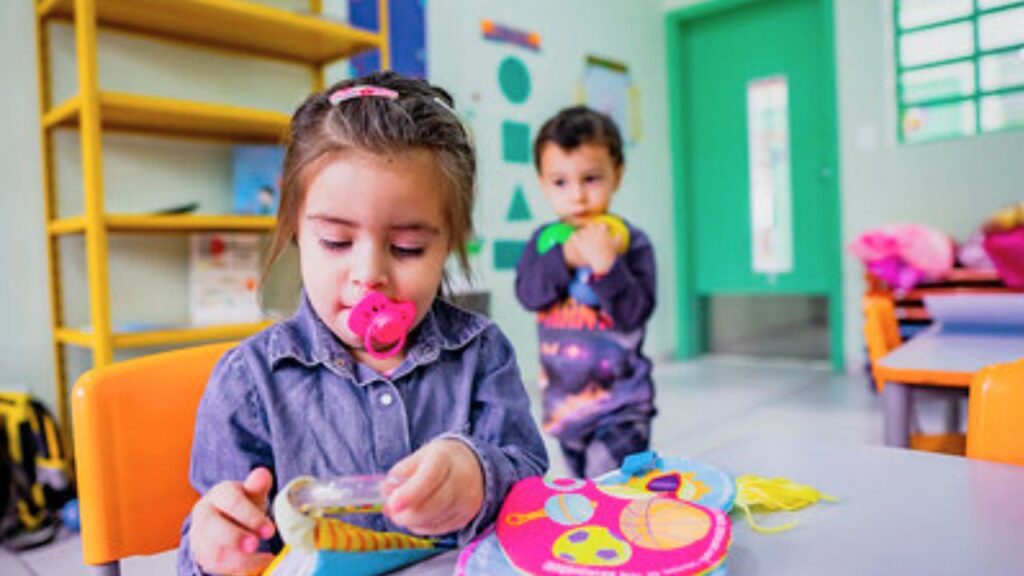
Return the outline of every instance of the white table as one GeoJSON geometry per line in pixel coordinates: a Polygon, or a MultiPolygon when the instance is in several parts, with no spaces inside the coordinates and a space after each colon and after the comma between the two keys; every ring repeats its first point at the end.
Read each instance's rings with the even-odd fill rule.
{"type": "MultiPolygon", "coordinates": [[[[904,575],[955,576],[982,574],[989,576],[1024,574],[1024,467],[975,461],[944,455],[786,436],[759,436],[732,443],[696,457],[736,475],[748,473],[771,477],[782,476],[811,485],[842,499],[836,504],[822,503],[794,514],[800,523],[792,531],[768,536],[752,532],[738,513],[734,513],[734,541],[728,560],[729,576],[782,575],[874,576],[892,574],[904,575]]],[[[402,571],[402,575],[451,576],[457,553],[448,553],[402,571]]],[[[759,518],[765,525],[782,519],[765,515],[759,518]]]]}
{"type": "MultiPolygon", "coordinates": [[[[1024,574],[1024,467],[990,463],[937,454],[786,436],[752,437],[697,456],[734,474],[750,473],[768,477],[781,476],[814,486],[841,499],[837,504],[822,503],[794,514],[801,523],[792,531],[774,535],[756,534],[734,513],[734,543],[729,558],[729,576],[785,574],[790,575],[879,575],[890,574],[943,576],[1024,574]]],[[[762,517],[764,524],[773,519],[762,517]]]]}
{"type": "Polygon", "coordinates": [[[875,377],[885,381],[883,393],[885,417],[885,436],[887,445],[905,447],[909,445],[911,387],[923,385],[967,389],[974,373],[988,365],[1010,362],[1024,357],[1024,329],[1003,326],[954,328],[935,324],[881,358],[873,370],[875,377]]]}

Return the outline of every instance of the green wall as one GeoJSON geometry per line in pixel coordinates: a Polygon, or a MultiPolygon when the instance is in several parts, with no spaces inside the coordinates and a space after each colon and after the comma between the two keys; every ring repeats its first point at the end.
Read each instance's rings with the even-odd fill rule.
{"type": "MultiPolygon", "coordinates": [[[[613,208],[647,230],[658,249],[660,312],[651,322],[647,350],[660,357],[675,349],[674,252],[665,87],[665,63],[661,0],[524,0],[513,3],[497,0],[436,0],[427,4],[428,64],[432,79],[452,91],[477,140],[481,173],[476,225],[485,239],[504,238],[525,239],[534,226],[553,214],[543,205],[530,166],[503,163],[499,128],[506,119],[528,124],[533,132],[548,115],[573,102],[587,53],[627,63],[641,95],[643,138],[626,152],[628,167],[623,188],[613,208]],[[511,104],[500,92],[497,73],[499,63],[510,54],[523,60],[531,76],[532,94],[521,104],[511,104]],[[481,18],[540,33],[542,40],[539,53],[483,40],[480,29],[481,18]],[[530,222],[505,222],[515,184],[522,183],[534,220],[530,222]]],[[[43,225],[34,28],[32,2],[0,2],[0,70],[6,94],[0,113],[0,169],[8,186],[0,198],[0,306],[5,319],[0,328],[0,387],[26,387],[51,403],[53,395],[45,241],[43,225]]],[[[304,68],[103,32],[100,38],[100,85],[106,89],[254,106],[291,112],[309,90],[309,76],[304,68]]],[[[104,137],[104,164],[107,200],[110,210],[143,211],[191,201],[200,202],[202,212],[220,212],[230,207],[231,148],[215,143],[122,136],[104,137]]],[[[187,319],[187,244],[184,237],[114,237],[111,249],[111,294],[114,322],[172,322],[187,319]]],[[[534,320],[514,302],[512,272],[494,272],[490,242],[477,259],[480,282],[493,293],[493,314],[512,339],[528,381],[537,374],[534,320]]],[[[57,183],[64,215],[80,208],[80,169],[78,141],[74,133],[63,133],[56,140],[57,183]]],[[[66,241],[63,278],[68,296],[67,319],[74,326],[88,323],[83,246],[79,238],[66,241]]],[[[61,24],[52,29],[53,90],[58,100],[74,92],[76,81],[74,42],[70,27],[61,24]]],[[[89,353],[73,351],[68,372],[84,371],[91,361],[89,353]]],[[[260,0],[264,4],[298,11],[309,5],[307,0],[260,0]]],[[[325,0],[326,11],[344,18],[345,0],[325,0]]],[[[346,66],[337,66],[327,74],[330,81],[344,76],[346,66]]]]}

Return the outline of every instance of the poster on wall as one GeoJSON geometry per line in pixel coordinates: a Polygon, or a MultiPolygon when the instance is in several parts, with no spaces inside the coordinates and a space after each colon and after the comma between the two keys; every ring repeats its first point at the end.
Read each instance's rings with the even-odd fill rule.
{"type": "Polygon", "coordinates": [[[626,140],[630,142],[639,141],[641,133],[640,128],[639,94],[633,83],[626,64],[588,54],[586,61],[578,100],[589,107],[609,115],[613,119],[626,140]]]}
{"type": "Polygon", "coordinates": [[[788,92],[788,79],[784,76],[772,76],[752,80],[747,85],[747,97],[751,232],[752,252],[752,267],[754,272],[772,275],[793,271],[792,197],[788,92]]]}

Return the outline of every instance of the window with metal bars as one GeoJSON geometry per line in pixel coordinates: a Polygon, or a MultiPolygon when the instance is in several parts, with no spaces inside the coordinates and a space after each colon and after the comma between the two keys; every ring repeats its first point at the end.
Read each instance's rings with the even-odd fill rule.
{"type": "Polygon", "coordinates": [[[972,136],[977,134],[1024,128],[1024,0],[893,0],[897,83],[898,135],[900,142],[911,143],[972,136]]]}

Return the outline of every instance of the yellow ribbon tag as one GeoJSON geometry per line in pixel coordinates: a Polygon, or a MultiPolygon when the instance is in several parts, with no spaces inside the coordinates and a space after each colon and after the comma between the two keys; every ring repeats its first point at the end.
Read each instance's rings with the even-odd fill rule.
{"type": "Polygon", "coordinates": [[[818,501],[837,502],[838,498],[825,494],[810,486],[794,482],[785,478],[767,478],[751,475],[744,475],[736,478],[737,493],[734,505],[742,510],[751,528],[757,532],[765,534],[777,533],[791,529],[798,524],[797,520],[775,526],[761,526],[754,519],[753,514],[762,512],[795,511],[817,503],[818,501]]]}

